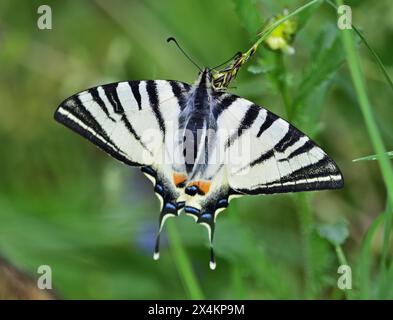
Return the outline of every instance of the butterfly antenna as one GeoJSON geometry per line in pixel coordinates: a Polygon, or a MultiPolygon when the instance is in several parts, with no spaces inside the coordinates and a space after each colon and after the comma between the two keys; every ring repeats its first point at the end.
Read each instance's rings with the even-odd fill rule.
{"type": "Polygon", "coordinates": [[[212,68],[209,69],[212,70],[213,70],[218,68],[222,66],[235,59],[236,58],[240,57],[242,54],[242,52],[238,51],[240,52],[238,52],[229,59],[222,63],[212,68]]]}
{"type": "Polygon", "coordinates": [[[196,66],[199,70],[200,71],[202,72],[202,70],[191,58],[181,47],[178,43],[176,39],[173,37],[169,37],[167,40],[168,44],[171,41],[173,41],[181,52],[182,52],[187,59],[196,66]]]}

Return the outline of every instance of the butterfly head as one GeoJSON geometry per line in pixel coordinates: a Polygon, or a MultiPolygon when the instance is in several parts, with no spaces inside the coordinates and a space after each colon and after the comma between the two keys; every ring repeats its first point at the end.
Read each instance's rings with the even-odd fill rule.
{"type": "Polygon", "coordinates": [[[212,87],[213,76],[212,73],[211,69],[207,68],[205,68],[197,74],[199,75],[197,82],[198,85],[203,85],[208,88],[212,87]]]}

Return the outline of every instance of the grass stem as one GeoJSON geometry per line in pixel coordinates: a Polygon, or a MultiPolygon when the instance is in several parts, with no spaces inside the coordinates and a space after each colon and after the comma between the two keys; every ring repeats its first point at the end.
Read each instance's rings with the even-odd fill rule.
{"type": "MultiPolygon", "coordinates": [[[[245,289],[242,270],[239,264],[238,263],[234,263],[232,267],[232,286],[234,289],[235,294],[237,299],[244,299],[246,290],[245,289]]],[[[240,218],[238,214],[237,205],[237,201],[236,199],[232,201],[231,201],[230,205],[228,208],[229,218],[236,223],[242,223],[240,218]]]]}
{"type": "Polygon", "coordinates": [[[313,296],[314,288],[313,284],[314,282],[314,269],[313,265],[312,256],[311,235],[313,227],[313,217],[311,208],[308,201],[308,195],[301,193],[297,195],[297,211],[301,230],[302,242],[304,261],[304,271],[305,293],[305,298],[310,298],[313,296]]]}
{"type": "MultiPolygon", "coordinates": [[[[339,265],[348,265],[348,263],[344,253],[341,246],[336,244],[335,249],[339,263],[341,264],[339,265]]],[[[350,300],[351,296],[348,290],[344,290],[345,297],[350,300]]]]}
{"type": "Polygon", "coordinates": [[[186,289],[190,298],[194,300],[199,300],[204,299],[203,293],[200,287],[190,261],[182,244],[180,236],[176,226],[172,223],[170,223],[174,221],[167,221],[167,227],[168,235],[176,266],[178,270],[179,274],[186,289]]]}
{"type": "Polygon", "coordinates": [[[291,120],[293,111],[291,108],[291,104],[290,97],[288,89],[287,81],[286,77],[287,77],[286,69],[284,60],[284,56],[282,52],[278,52],[275,54],[276,60],[276,74],[275,76],[277,84],[278,89],[282,97],[283,102],[287,116],[289,121],[291,120]]]}
{"type": "MultiPolygon", "coordinates": [[[[393,170],[386,152],[386,149],[374,117],[373,111],[368,97],[365,83],[361,68],[359,55],[356,49],[355,41],[353,35],[352,30],[342,30],[342,40],[347,56],[348,65],[357,96],[359,104],[371,142],[376,154],[378,155],[378,162],[387,191],[388,197],[391,207],[393,207],[393,170]]],[[[391,226],[393,211],[390,210],[386,212],[385,227],[384,246],[386,249],[390,236],[391,226]]],[[[336,0],[337,5],[343,5],[343,0],[336,0]]]]}

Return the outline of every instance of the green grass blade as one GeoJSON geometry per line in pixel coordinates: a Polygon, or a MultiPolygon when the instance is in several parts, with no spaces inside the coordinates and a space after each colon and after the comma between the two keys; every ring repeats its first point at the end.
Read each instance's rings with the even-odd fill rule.
{"type": "MultiPolygon", "coordinates": [[[[354,162],[363,161],[367,161],[378,160],[378,155],[369,155],[371,156],[367,156],[359,158],[352,160],[354,162]]],[[[393,159],[393,151],[389,151],[391,152],[387,152],[386,154],[389,159],[393,159]]]]}
{"type": "MultiPolygon", "coordinates": [[[[356,26],[352,25],[352,27],[354,31],[359,37],[366,47],[370,52],[374,58],[377,64],[378,65],[391,88],[393,91],[393,82],[388,73],[382,61],[379,56],[375,51],[369,44],[368,42],[360,31],[361,30],[358,30],[356,26]]],[[[337,10],[337,6],[331,1],[330,0],[326,0],[327,3],[331,6],[337,10]]]]}
{"type": "Polygon", "coordinates": [[[382,61],[378,55],[372,48],[368,43],[367,41],[361,32],[354,26],[353,27],[352,25],[353,29],[360,38],[371,53],[376,61],[382,72],[387,81],[393,91],[393,82],[388,73],[382,61]]]}
{"type": "MultiPolygon", "coordinates": [[[[351,30],[342,30],[342,39],[347,56],[348,64],[360,107],[372,145],[378,156],[378,162],[387,190],[389,202],[393,207],[393,170],[389,161],[383,141],[374,117],[373,111],[368,97],[365,83],[360,64],[360,61],[358,53],[356,49],[354,38],[351,30]]],[[[389,210],[385,224],[392,220],[391,215],[392,217],[393,212],[389,210]]],[[[342,5],[344,1],[340,0],[336,0],[338,5],[342,5]]],[[[389,234],[386,234],[383,239],[389,239],[389,234]]],[[[390,228],[385,228],[385,230],[390,230],[390,228]]]]}
{"type": "Polygon", "coordinates": [[[388,253],[390,236],[392,225],[393,218],[392,211],[392,207],[389,201],[387,203],[385,213],[386,219],[384,227],[384,234],[382,251],[381,258],[380,270],[379,281],[379,298],[383,298],[384,294],[387,285],[386,280],[388,267],[387,262],[388,253]]]}
{"type": "Polygon", "coordinates": [[[172,221],[168,221],[167,225],[168,235],[173,252],[174,260],[180,276],[187,291],[191,299],[196,300],[204,299],[204,296],[200,287],[197,280],[196,276],[193,271],[193,269],[183,246],[181,240],[179,233],[172,221]]]}
{"type": "MultiPolygon", "coordinates": [[[[234,292],[236,295],[236,299],[244,299],[246,290],[244,285],[243,274],[242,270],[239,264],[237,263],[233,263],[231,281],[232,279],[232,287],[234,288],[234,292]]],[[[239,214],[237,208],[237,203],[236,201],[232,201],[230,206],[228,208],[228,214],[229,218],[233,221],[238,224],[242,223],[239,217],[239,214]]]]}
{"type": "Polygon", "coordinates": [[[372,223],[367,232],[363,242],[360,256],[358,272],[358,278],[360,286],[360,299],[370,299],[370,270],[371,266],[370,263],[371,249],[371,245],[377,230],[380,225],[384,220],[386,216],[386,213],[381,213],[372,223]]]}
{"type": "MultiPolygon", "coordinates": [[[[342,249],[341,245],[336,245],[335,248],[336,253],[338,260],[341,266],[342,265],[348,265],[348,263],[345,255],[342,249]]],[[[346,299],[351,299],[352,297],[351,292],[348,290],[344,290],[344,292],[346,299]]]]}
{"type": "MultiPolygon", "coordinates": [[[[331,24],[326,27],[322,28],[318,35],[317,40],[313,46],[311,53],[312,63],[305,67],[300,83],[295,93],[291,109],[293,113],[304,118],[306,114],[311,116],[311,114],[319,116],[318,108],[315,103],[311,103],[312,106],[308,109],[306,109],[308,100],[316,94],[321,94],[317,90],[326,84],[328,84],[332,81],[334,75],[343,64],[345,60],[345,55],[336,25],[331,24]]],[[[309,125],[314,126],[317,119],[313,118],[309,125]]],[[[324,88],[329,88],[329,84],[324,88]]],[[[293,117],[289,117],[290,121],[293,117]]]]}
{"type": "Polygon", "coordinates": [[[241,22],[250,35],[255,35],[261,27],[262,20],[259,12],[256,7],[256,0],[233,0],[237,14],[240,18],[241,22]]]}
{"type": "Polygon", "coordinates": [[[309,299],[313,297],[314,293],[314,264],[312,258],[312,253],[311,236],[313,228],[313,217],[312,210],[309,203],[308,194],[301,193],[296,195],[298,200],[296,201],[297,207],[297,213],[301,230],[302,244],[304,260],[303,268],[304,272],[305,294],[305,298],[309,299]]]}

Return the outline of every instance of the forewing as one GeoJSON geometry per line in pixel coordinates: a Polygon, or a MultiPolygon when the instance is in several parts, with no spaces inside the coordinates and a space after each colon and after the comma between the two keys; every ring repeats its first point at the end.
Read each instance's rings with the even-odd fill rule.
{"type": "Polygon", "coordinates": [[[92,88],[74,95],[64,101],[57,109],[54,116],[56,120],[80,134],[115,158],[129,165],[136,166],[147,166],[154,165],[159,152],[162,152],[166,134],[173,123],[173,119],[177,119],[181,108],[180,101],[183,95],[188,89],[188,85],[180,82],[160,80],[150,81],[132,81],[113,83],[92,88]]]}

